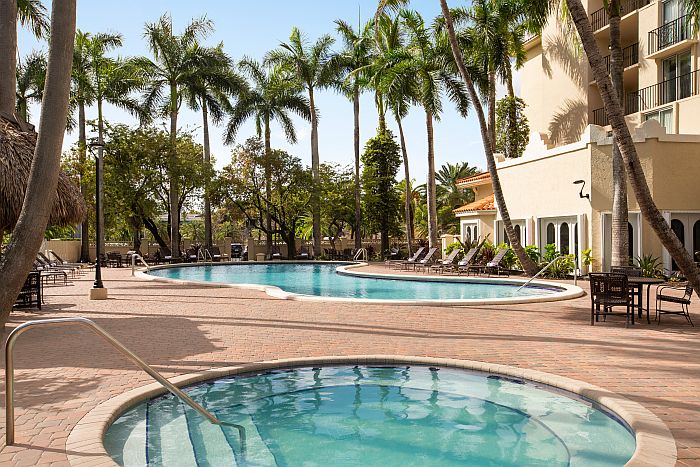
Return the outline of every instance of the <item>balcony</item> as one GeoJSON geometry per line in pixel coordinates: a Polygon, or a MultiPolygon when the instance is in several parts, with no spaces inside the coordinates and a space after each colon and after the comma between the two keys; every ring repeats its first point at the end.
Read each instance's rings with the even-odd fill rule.
{"type": "Polygon", "coordinates": [[[682,45],[685,41],[689,41],[694,39],[692,32],[691,20],[690,16],[686,15],[665,24],[658,28],[648,33],[648,58],[660,58],[660,52],[671,52],[671,49],[675,50],[677,45],[682,45]]]}
{"type": "Polygon", "coordinates": [[[627,113],[632,113],[644,111],[680,100],[689,97],[699,95],[698,76],[700,69],[639,90],[635,92],[626,94],[626,107],[627,113]]]}
{"type": "MultiPolygon", "coordinates": [[[[591,14],[591,22],[593,30],[597,31],[609,25],[609,17],[607,8],[604,7],[598,10],[597,10],[591,14]]],[[[651,0],[621,0],[621,16],[624,16],[638,9],[651,3],[651,0]]]]}
{"type": "MultiPolygon", "coordinates": [[[[623,57],[623,69],[635,65],[639,63],[639,45],[640,44],[636,43],[622,49],[623,57]]],[[[606,66],[607,72],[610,73],[611,59],[611,55],[604,56],[604,61],[606,66]]]]}
{"type": "MultiPolygon", "coordinates": [[[[606,113],[604,108],[600,108],[592,111],[592,115],[593,117],[590,123],[593,124],[604,127],[610,124],[606,113]]],[[[625,115],[629,115],[635,111],[629,111],[625,107],[625,115]]]]}

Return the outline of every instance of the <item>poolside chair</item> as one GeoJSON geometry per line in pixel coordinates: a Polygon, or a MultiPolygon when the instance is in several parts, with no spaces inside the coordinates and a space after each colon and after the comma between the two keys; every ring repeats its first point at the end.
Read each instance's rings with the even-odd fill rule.
{"type": "Polygon", "coordinates": [[[159,260],[163,262],[164,263],[171,263],[173,259],[173,258],[172,254],[166,254],[163,248],[159,248],[158,253],[159,251],[159,260]]]}
{"type": "Polygon", "coordinates": [[[693,292],[693,288],[689,283],[685,286],[663,286],[657,288],[656,297],[656,312],[657,324],[660,324],[661,315],[664,314],[677,315],[685,317],[688,322],[694,327],[694,325],[690,317],[688,308],[691,302],[693,292]],[[662,308],[664,303],[680,305],[680,309],[671,310],[662,308]],[[678,292],[674,293],[667,293],[673,290],[684,292],[681,296],[678,292]]]}
{"type": "Polygon", "coordinates": [[[42,284],[40,271],[31,271],[28,275],[22,288],[15,301],[13,308],[30,308],[35,307],[41,310],[42,302],[42,284]]]}
{"type": "Polygon", "coordinates": [[[224,257],[221,253],[221,252],[218,246],[213,246],[207,249],[207,250],[212,261],[215,262],[221,262],[224,257]]]}
{"type": "Polygon", "coordinates": [[[484,266],[479,269],[485,272],[489,276],[493,273],[500,276],[501,272],[505,272],[505,275],[509,276],[509,270],[505,268],[501,267],[501,263],[505,256],[509,250],[507,249],[503,249],[498,251],[491,261],[490,261],[484,266]]]}
{"type": "Polygon", "coordinates": [[[423,258],[413,264],[413,270],[416,271],[420,268],[424,273],[434,261],[434,256],[438,249],[439,248],[430,248],[429,250],[423,258]]]}
{"type": "Polygon", "coordinates": [[[480,248],[478,246],[470,249],[465,255],[455,266],[455,270],[459,276],[464,272],[468,274],[470,268],[474,266],[473,264],[477,257],[480,248]]]}
{"type": "Polygon", "coordinates": [[[62,277],[65,285],[67,285],[68,273],[64,270],[60,270],[48,268],[38,261],[36,259],[33,264],[33,270],[39,273],[41,280],[45,283],[49,278],[53,278],[53,283],[56,284],[56,277],[62,277]]]}
{"type": "Polygon", "coordinates": [[[612,273],[589,273],[590,284],[591,306],[591,325],[599,321],[599,317],[603,316],[604,322],[607,317],[613,314],[612,309],[619,306],[625,306],[626,326],[630,323],[634,324],[634,312],[628,286],[628,276],[624,274],[612,273]]]}
{"type": "Polygon", "coordinates": [[[426,251],[426,247],[420,247],[414,254],[412,257],[406,260],[390,261],[389,264],[395,265],[395,269],[403,269],[406,265],[406,269],[420,259],[425,252],[426,251]]]}
{"type": "Polygon", "coordinates": [[[307,260],[310,258],[308,246],[304,245],[302,247],[301,245],[299,252],[296,256],[297,261],[298,260],[307,260]]]}
{"type": "Polygon", "coordinates": [[[48,257],[41,252],[37,252],[37,260],[41,263],[46,267],[59,270],[63,270],[71,273],[71,277],[75,277],[76,273],[81,269],[79,266],[67,265],[60,264],[50,260],[48,257]]]}
{"type": "Polygon", "coordinates": [[[445,270],[453,268],[456,259],[461,250],[455,249],[444,259],[430,266],[430,272],[436,272],[442,274],[445,270]]]}
{"type": "Polygon", "coordinates": [[[271,251],[270,259],[275,260],[281,260],[282,256],[278,245],[273,245],[271,251]]]}
{"type": "Polygon", "coordinates": [[[48,250],[49,255],[53,257],[58,264],[69,266],[75,266],[83,268],[86,267],[91,268],[95,267],[94,263],[79,263],[66,261],[53,250],[48,250]]]}
{"type": "Polygon", "coordinates": [[[191,247],[186,250],[185,257],[186,262],[197,262],[198,260],[198,249],[194,247],[191,247]]]}

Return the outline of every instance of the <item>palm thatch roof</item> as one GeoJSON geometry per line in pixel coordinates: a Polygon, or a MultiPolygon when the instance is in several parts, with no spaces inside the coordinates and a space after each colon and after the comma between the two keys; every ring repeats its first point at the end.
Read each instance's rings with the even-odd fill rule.
{"type": "MultiPolygon", "coordinates": [[[[0,115],[0,229],[9,230],[13,229],[19,217],[22,207],[37,139],[37,134],[25,125],[9,119],[4,115],[0,115]]],[[[80,191],[66,174],[61,172],[58,179],[57,195],[54,201],[50,216],[49,225],[59,226],[80,224],[85,218],[87,211],[85,203],[80,191]]]]}

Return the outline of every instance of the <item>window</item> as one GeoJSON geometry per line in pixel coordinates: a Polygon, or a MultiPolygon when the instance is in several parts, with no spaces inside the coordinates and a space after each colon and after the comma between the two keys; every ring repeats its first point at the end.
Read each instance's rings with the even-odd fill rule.
{"type": "Polygon", "coordinates": [[[546,243],[547,245],[556,243],[555,234],[555,227],[553,223],[549,223],[546,228],[546,243]]]}
{"type": "MultiPolygon", "coordinates": [[[[672,219],[671,224],[671,228],[678,238],[681,243],[685,245],[685,227],[682,221],[676,219],[672,219]]],[[[678,266],[674,260],[672,260],[672,270],[674,271],[678,270],[678,266]]]]}
{"type": "Polygon", "coordinates": [[[663,23],[665,24],[675,20],[681,16],[681,8],[679,0],[665,0],[663,3],[663,23]]]}
{"type": "Polygon", "coordinates": [[[569,253],[569,228],[568,223],[565,222],[560,225],[560,241],[559,243],[560,247],[559,249],[560,253],[565,255],[569,253]]]}
{"type": "Polygon", "coordinates": [[[673,112],[672,108],[668,108],[664,109],[661,109],[644,115],[645,121],[652,120],[658,121],[665,130],[667,134],[671,134],[673,131],[673,112]]]}
{"type": "Polygon", "coordinates": [[[521,229],[520,225],[516,224],[514,227],[516,237],[518,241],[518,242],[522,243],[521,230],[521,229]]]}
{"type": "Polygon", "coordinates": [[[466,243],[470,243],[474,241],[478,238],[478,232],[476,223],[462,223],[462,242],[466,243]]]}
{"type": "Polygon", "coordinates": [[[690,50],[669,58],[663,61],[663,82],[660,91],[660,104],[668,103],[691,96],[692,91],[691,58],[690,50]]]}

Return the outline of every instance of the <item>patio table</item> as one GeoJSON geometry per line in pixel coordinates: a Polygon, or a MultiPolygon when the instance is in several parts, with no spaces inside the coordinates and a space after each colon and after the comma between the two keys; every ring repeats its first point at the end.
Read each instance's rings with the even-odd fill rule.
{"type": "Polygon", "coordinates": [[[656,285],[666,282],[662,279],[645,277],[628,277],[628,285],[634,290],[637,295],[638,303],[638,317],[641,319],[643,315],[642,296],[642,292],[645,284],[647,287],[646,301],[647,323],[650,324],[650,311],[649,306],[651,285],[656,285]]]}

